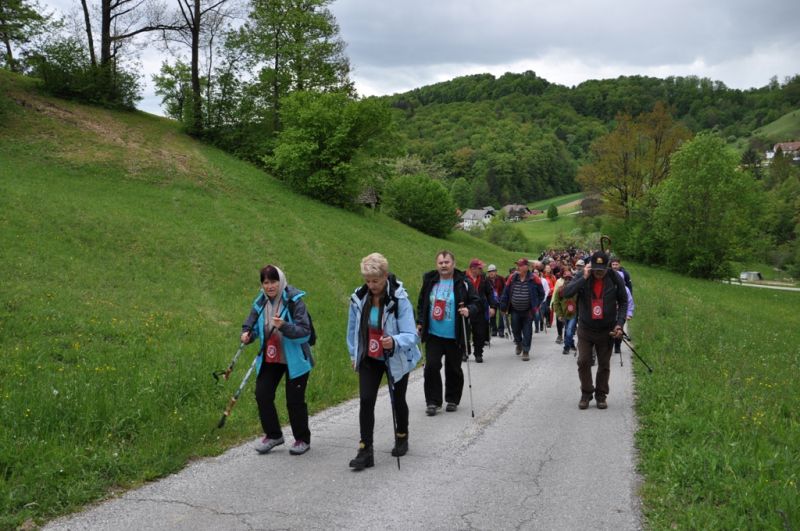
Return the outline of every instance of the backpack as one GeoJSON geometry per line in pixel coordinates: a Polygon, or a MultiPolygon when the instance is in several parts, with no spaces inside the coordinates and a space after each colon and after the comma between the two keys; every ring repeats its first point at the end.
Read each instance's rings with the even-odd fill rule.
{"type": "MultiPolygon", "coordinates": [[[[317,338],[316,333],[311,315],[307,310],[310,328],[310,334],[308,342],[309,346],[314,346],[317,338]]],[[[295,301],[289,298],[288,305],[288,309],[293,319],[294,317],[295,301]]]]}

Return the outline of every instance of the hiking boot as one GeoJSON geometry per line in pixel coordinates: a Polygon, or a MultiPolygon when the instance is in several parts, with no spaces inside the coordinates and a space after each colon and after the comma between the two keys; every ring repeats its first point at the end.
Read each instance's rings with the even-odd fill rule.
{"type": "Polygon", "coordinates": [[[522,352],[522,347],[520,344],[516,344],[516,355],[520,355],[522,352]]]}
{"type": "Polygon", "coordinates": [[[437,406],[432,404],[428,404],[426,408],[426,415],[431,416],[435,416],[437,413],[441,408],[441,406],[437,406]]]}
{"type": "Polygon", "coordinates": [[[614,349],[614,354],[621,354],[621,347],[619,346],[615,346],[614,349]]]}
{"type": "Polygon", "coordinates": [[[445,410],[448,412],[453,412],[457,410],[458,405],[454,403],[447,403],[445,410]]]}
{"type": "Polygon", "coordinates": [[[530,357],[529,358],[529,353],[526,351],[525,350],[522,354],[522,361],[529,361],[530,357]]]}
{"type": "Polygon", "coordinates": [[[409,447],[408,442],[408,434],[404,434],[401,436],[400,434],[396,434],[395,439],[395,445],[390,454],[394,457],[404,456],[408,451],[409,447]]]}
{"type": "Polygon", "coordinates": [[[483,363],[483,356],[476,356],[475,359],[476,363],[483,363]]]}
{"type": "Polygon", "coordinates": [[[608,405],[607,404],[606,397],[604,396],[596,396],[595,401],[596,399],[596,404],[598,409],[607,409],[608,405]]]}
{"type": "Polygon", "coordinates": [[[265,454],[271,451],[275,447],[284,444],[284,438],[282,437],[275,439],[271,439],[265,436],[262,440],[255,445],[255,450],[260,454],[265,454]]]}
{"type": "Polygon", "coordinates": [[[363,442],[359,443],[359,448],[356,457],[350,461],[349,466],[357,471],[374,466],[374,454],[372,446],[367,447],[363,442]]]}
{"type": "Polygon", "coordinates": [[[582,397],[580,400],[578,405],[579,409],[583,410],[588,409],[591,398],[586,397],[582,397]]]}
{"type": "Polygon", "coordinates": [[[468,360],[468,356],[467,354],[463,354],[462,357],[462,362],[467,362],[468,360]]]}
{"type": "Polygon", "coordinates": [[[293,455],[301,455],[307,452],[310,448],[310,444],[301,440],[296,440],[288,452],[293,455]]]}
{"type": "Polygon", "coordinates": [[[568,355],[570,353],[570,349],[567,347],[565,347],[562,352],[563,355],[568,355]]]}
{"type": "Polygon", "coordinates": [[[558,335],[555,341],[558,344],[562,344],[563,342],[563,337],[562,335],[558,335]]]}

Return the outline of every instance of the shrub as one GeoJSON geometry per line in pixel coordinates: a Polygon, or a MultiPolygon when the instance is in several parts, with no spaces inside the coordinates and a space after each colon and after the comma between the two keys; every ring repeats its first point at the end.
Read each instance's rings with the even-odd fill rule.
{"type": "Polygon", "coordinates": [[[393,178],[386,186],[384,190],[382,210],[392,217],[431,236],[444,237],[448,235],[457,221],[456,207],[446,188],[438,181],[433,180],[424,175],[407,175],[393,178]]]}
{"type": "Polygon", "coordinates": [[[527,252],[530,248],[530,242],[521,229],[513,224],[506,222],[492,222],[480,235],[492,243],[510,251],[527,252]]]}

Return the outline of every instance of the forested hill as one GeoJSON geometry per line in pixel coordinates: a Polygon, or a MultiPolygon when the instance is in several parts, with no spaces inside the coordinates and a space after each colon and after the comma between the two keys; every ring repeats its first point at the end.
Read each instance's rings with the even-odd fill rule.
{"type": "MultiPolygon", "coordinates": [[[[578,190],[574,180],[577,167],[586,161],[591,142],[611,129],[618,113],[635,115],[651,111],[658,101],[666,103],[677,118],[695,132],[716,129],[729,141],[750,137],[753,131],[800,106],[800,74],[782,84],[774,80],[764,87],[745,90],[727,88],[722,82],[692,76],[661,79],[641,76],[588,81],[572,88],[548,82],[531,71],[519,74],[509,73],[497,78],[490,74],[466,76],[382,98],[395,109],[399,128],[409,152],[450,177],[454,198],[461,207],[534,200],[578,190]]],[[[757,150],[763,149],[757,137],[751,140],[757,150]]]]}

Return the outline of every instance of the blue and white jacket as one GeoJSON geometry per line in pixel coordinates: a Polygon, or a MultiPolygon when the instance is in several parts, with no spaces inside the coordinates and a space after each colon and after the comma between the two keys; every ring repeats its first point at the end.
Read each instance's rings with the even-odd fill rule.
{"type": "MultiPolygon", "coordinates": [[[[314,364],[309,343],[311,328],[307,310],[302,298],[306,293],[288,284],[281,294],[283,303],[280,316],[285,322],[280,331],[282,349],[288,370],[289,378],[293,379],[309,372],[314,364]],[[289,301],[293,301],[293,314],[289,310],[289,301]]],[[[242,327],[243,331],[251,330],[251,338],[260,337],[260,349],[255,373],[259,373],[263,362],[265,317],[261,311],[265,296],[263,292],[254,300],[250,314],[242,327]]]]}
{"type": "MultiPolygon", "coordinates": [[[[383,309],[382,327],[384,335],[392,337],[395,345],[393,353],[388,359],[389,368],[393,379],[396,382],[414,369],[421,358],[421,353],[418,346],[419,342],[413,308],[403,284],[390,274],[386,288],[389,301],[383,309]]],[[[367,350],[360,347],[362,312],[370,292],[365,284],[355,291],[351,297],[347,333],[347,344],[351,360],[357,370],[367,350]]]]}

